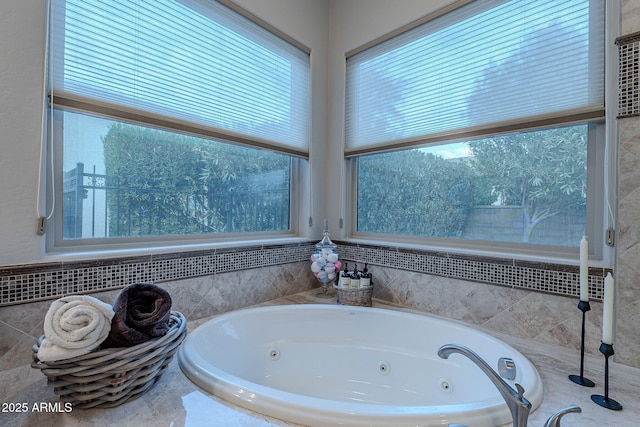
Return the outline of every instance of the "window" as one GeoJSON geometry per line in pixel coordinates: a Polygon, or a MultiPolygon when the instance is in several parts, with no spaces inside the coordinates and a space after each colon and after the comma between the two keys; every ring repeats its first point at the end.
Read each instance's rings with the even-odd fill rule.
{"type": "Polygon", "coordinates": [[[605,211],[603,166],[605,145],[604,116],[604,0],[575,0],[564,2],[537,0],[533,1],[475,1],[416,26],[397,36],[347,54],[346,156],[351,158],[356,192],[353,223],[355,236],[404,236],[442,243],[527,248],[576,248],[583,234],[602,244],[605,211]]]}
{"type": "Polygon", "coordinates": [[[200,0],[176,0],[105,2],[98,0],[69,0],[53,2],[50,36],[50,96],[55,168],[54,202],[56,219],[54,247],[220,236],[240,233],[274,235],[292,232],[295,221],[292,183],[298,171],[297,163],[308,156],[309,88],[309,50],[282,35],[235,6],[200,0]]]}
{"type": "Polygon", "coordinates": [[[277,232],[288,231],[290,227],[290,198],[291,156],[182,134],[68,111],[61,111],[59,115],[64,123],[64,173],[63,204],[64,220],[63,227],[65,239],[125,238],[131,237],[253,232],[277,232]],[[97,142],[87,145],[87,135],[91,135],[97,142]]]}
{"type": "Polygon", "coordinates": [[[572,125],[542,130],[506,134],[498,136],[390,152],[359,156],[357,172],[358,195],[357,204],[357,230],[364,233],[381,233],[455,239],[511,242],[572,247],[585,235],[587,215],[587,158],[589,134],[595,132],[596,126],[572,125]]]}

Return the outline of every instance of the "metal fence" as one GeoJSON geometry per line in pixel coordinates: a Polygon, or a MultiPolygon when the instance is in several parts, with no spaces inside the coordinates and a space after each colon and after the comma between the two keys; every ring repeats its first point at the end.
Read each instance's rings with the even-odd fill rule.
{"type": "Polygon", "coordinates": [[[75,168],[64,173],[63,237],[67,239],[191,234],[204,233],[266,231],[280,231],[289,229],[290,211],[290,191],[288,186],[278,185],[261,185],[257,188],[248,188],[239,185],[216,191],[207,191],[202,188],[197,191],[186,186],[168,186],[157,180],[146,178],[125,177],[114,175],[97,174],[94,166],[91,172],[85,171],[84,163],[78,163],[75,168]]]}

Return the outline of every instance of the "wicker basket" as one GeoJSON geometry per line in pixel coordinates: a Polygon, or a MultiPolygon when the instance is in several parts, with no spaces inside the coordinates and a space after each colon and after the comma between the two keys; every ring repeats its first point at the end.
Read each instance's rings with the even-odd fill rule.
{"type": "Polygon", "coordinates": [[[372,301],[373,285],[363,288],[345,288],[339,287],[334,284],[334,288],[336,291],[337,299],[337,303],[343,305],[359,306],[372,307],[372,301]]]}
{"type": "Polygon", "coordinates": [[[44,335],[33,348],[33,361],[30,366],[41,371],[48,377],[48,385],[54,388],[54,393],[60,396],[61,402],[70,402],[75,408],[114,407],[138,397],[153,386],[165,371],[187,334],[186,320],[180,311],[171,311],[170,327],[166,335],[131,347],[112,348],[100,350],[81,356],[53,362],[42,362],[36,356],[44,335]]]}

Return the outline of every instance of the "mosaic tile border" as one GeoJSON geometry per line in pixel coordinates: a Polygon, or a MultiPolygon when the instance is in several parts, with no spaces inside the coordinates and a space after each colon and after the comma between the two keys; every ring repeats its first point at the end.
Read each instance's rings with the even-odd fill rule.
{"type": "MultiPolygon", "coordinates": [[[[520,288],[529,290],[575,297],[580,296],[579,267],[557,264],[528,262],[514,259],[489,258],[423,250],[412,250],[395,247],[385,247],[334,241],[339,245],[338,250],[343,260],[361,263],[365,261],[372,265],[395,268],[447,277],[493,284],[520,288]]],[[[601,301],[603,297],[604,278],[609,269],[591,267],[589,271],[589,294],[592,299],[601,301]]]]}
{"type": "Polygon", "coordinates": [[[313,243],[306,242],[298,244],[259,246],[163,254],[101,260],[0,267],[0,306],[57,298],[65,295],[87,293],[120,288],[135,282],[146,282],[157,283],[219,273],[271,266],[308,260],[314,249],[313,243]]]}
{"type": "Polygon", "coordinates": [[[616,40],[619,50],[619,69],[618,100],[618,118],[624,118],[640,115],[640,72],[639,68],[640,50],[640,31],[626,36],[620,37],[616,40]]]}
{"type": "MultiPolygon", "coordinates": [[[[315,241],[295,244],[253,246],[203,251],[184,252],[101,260],[0,267],[0,306],[10,305],[57,298],[65,295],[87,293],[120,288],[135,282],[147,282],[158,283],[206,275],[306,261],[314,250],[315,241]]],[[[362,262],[366,260],[369,264],[418,272],[569,296],[579,296],[579,267],[572,266],[473,256],[425,250],[418,250],[335,241],[342,260],[362,262]]],[[[589,274],[590,297],[597,301],[602,299],[606,269],[591,268],[589,274]]]]}

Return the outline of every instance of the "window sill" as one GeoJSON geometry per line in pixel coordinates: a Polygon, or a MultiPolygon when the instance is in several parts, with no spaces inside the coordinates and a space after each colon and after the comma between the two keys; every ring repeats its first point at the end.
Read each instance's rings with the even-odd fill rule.
{"type": "Polygon", "coordinates": [[[307,243],[309,239],[298,237],[271,237],[273,238],[254,239],[231,241],[220,241],[201,243],[178,242],[173,244],[169,243],[149,243],[135,247],[97,248],[89,247],[85,250],[74,248],[68,251],[63,249],[46,254],[43,261],[52,263],[63,262],[80,261],[129,257],[163,255],[175,253],[184,253],[204,251],[216,251],[220,250],[264,247],[278,245],[291,245],[307,243]]]}
{"type": "MultiPolygon", "coordinates": [[[[579,255],[578,248],[564,248],[552,249],[548,247],[525,245],[515,246],[497,242],[492,243],[490,247],[487,242],[447,242],[447,244],[419,241],[415,238],[408,237],[402,242],[389,238],[382,238],[371,236],[354,236],[343,238],[338,240],[351,245],[379,246],[392,250],[421,251],[449,256],[475,257],[483,259],[493,259],[497,262],[511,261],[514,265],[520,262],[526,263],[553,264],[561,266],[579,266],[579,255]]],[[[604,260],[589,259],[590,267],[605,268],[611,268],[604,260]]]]}

